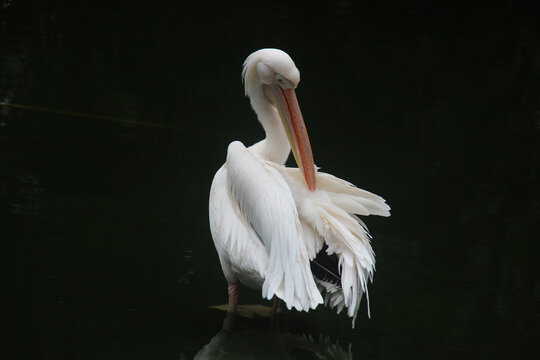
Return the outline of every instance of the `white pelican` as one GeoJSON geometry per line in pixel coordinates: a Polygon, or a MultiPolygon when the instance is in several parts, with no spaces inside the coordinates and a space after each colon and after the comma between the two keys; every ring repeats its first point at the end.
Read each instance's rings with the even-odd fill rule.
{"type": "Polygon", "coordinates": [[[251,288],[262,289],[263,298],[283,300],[289,309],[309,310],[324,302],[339,312],[345,307],[349,316],[355,320],[363,293],[367,293],[368,278],[372,281],[375,261],[366,225],[354,214],[390,216],[390,208],[381,197],[357,187],[332,175],[318,172],[315,166],[307,133],[294,90],[300,81],[300,74],[289,54],[277,49],[261,49],[251,54],[244,63],[242,74],[246,94],[266,133],[265,139],[247,148],[239,141],[232,142],[228,147],[226,162],[217,172],[212,183],[209,202],[209,213],[211,232],[225,277],[228,282],[229,310],[234,312],[237,307],[239,282],[251,288]],[[291,149],[299,168],[288,168],[283,165],[288,157],[291,149]]]}

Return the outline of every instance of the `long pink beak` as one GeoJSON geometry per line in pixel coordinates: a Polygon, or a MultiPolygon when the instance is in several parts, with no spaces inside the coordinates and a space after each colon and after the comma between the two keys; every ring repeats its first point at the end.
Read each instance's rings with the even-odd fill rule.
{"type": "Polygon", "coordinates": [[[284,89],[277,85],[272,85],[271,88],[278,103],[277,107],[295,159],[297,164],[303,173],[309,189],[313,192],[316,188],[315,167],[310,143],[307,131],[295,93],[294,89],[284,89]]]}

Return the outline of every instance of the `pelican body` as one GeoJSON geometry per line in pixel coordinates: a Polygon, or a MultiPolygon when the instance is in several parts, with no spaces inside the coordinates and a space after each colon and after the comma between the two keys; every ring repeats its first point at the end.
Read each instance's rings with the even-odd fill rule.
{"type": "Polygon", "coordinates": [[[209,202],[209,215],[211,232],[224,275],[229,285],[229,307],[232,312],[236,309],[239,283],[255,289],[262,289],[262,296],[267,299],[281,299],[289,309],[307,311],[325,303],[340,312],[346,307],[347,315],[353,318],[353,326],[363,294],[367,292],[368,281],[373,279],[375,260],[367,228],[357,215],[371,215],[390,216],[390,208],[380,196],[358,188],[339,178],[318,171],[315,166],[307,132],[295,93],[301,75],[289,55],[279,49],[261,49],[251,54],[244,62],[242,74],[246,94],[266,134],[266,138],[247,148],[239,141],[232,142],[228,147],[226,162],[217,172],[212,183],[209,202]],[[298,169],[283,166],[292,150],[298,169]]]}

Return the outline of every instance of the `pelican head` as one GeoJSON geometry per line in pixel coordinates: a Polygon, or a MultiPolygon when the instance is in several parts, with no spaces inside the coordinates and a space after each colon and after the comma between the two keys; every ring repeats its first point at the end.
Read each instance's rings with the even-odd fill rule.
{"type": "Polygon", "coordinates": [[[245,95],[249,97],[253,86],[257,84],[255,78],[258,74],[259,81],[263,84],[270,85],[277,82],[287,86],[291,86],[295,89],[300,81],[300,72],[296,67],[293,60],[288,54],[281,50],[268,48],[259,50],[248,56],[243,65],[243,70],[242,75],[245,88],[245,95]]]}
{"type": "Polygon", "coordinates": [[[310,190],[314,191],[316,187],[315,180],[315,169],[312,152],[307,132],[294,90],[300,82],[300,73],[290,56],[281,50],[277,49],[262,49],[250,54],[244,63],[242,73],[245,89],[245,94],[250,98],[252,106],[262,122],[260,111],[269,105],[276,109],[287,137],[296,162],[303,173],[310,190]]]}

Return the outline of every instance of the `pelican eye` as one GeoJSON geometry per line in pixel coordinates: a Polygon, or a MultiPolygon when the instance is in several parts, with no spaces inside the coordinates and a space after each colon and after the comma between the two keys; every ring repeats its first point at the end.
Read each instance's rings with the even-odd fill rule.
{"type": "Polygon", "coordinates": [[[275,83],[284,88],[288,88],[292,86],[291,85],[289,81],[285,78],[282,76],[278,74],[276,74],[275,77],[275,83]]]}

